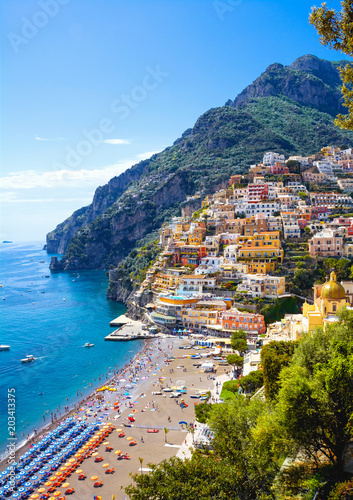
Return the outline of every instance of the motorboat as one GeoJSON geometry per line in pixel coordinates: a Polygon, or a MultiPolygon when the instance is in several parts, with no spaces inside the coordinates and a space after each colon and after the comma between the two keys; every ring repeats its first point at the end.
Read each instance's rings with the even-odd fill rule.
{"type": "Polygon", "coordinates": [[[84,344],[84,347],[93,347],[94,345],[94,344],[87,342],[84,344]]]}
{"type": "Polygon", "coordinates": [[[21,359],[21,362],[24,363],[29,363],[34,361],[35,359],[33,355],[26,355],[26,358],[21,359]]]}
{"type": "Polygon", "coordinates": [[[159,429],[149,429],[148,428],[147,433],[158,433],[159,431],[159,429]]]}
{"type": "Polygon", "coordinates": [[[10,346],[8,345],[0,345],[0,351],[5,351],[10,349],[10,346]]]}

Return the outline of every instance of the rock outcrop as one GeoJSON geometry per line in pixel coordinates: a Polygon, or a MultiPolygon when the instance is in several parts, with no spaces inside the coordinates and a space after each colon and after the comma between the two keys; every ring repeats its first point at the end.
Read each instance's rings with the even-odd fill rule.
{"type": "Polygon", "coordinates": [[[342,83],[339,72],[339,66],[344,65],[348,61],[334,62],[326,61],[311,55],[306,55],[297,59],[289,66],[284,66],[278,63],[270,65],[252,84],[247,87],[236,97],[234,101],[229,101],[225,104],[238,108],[244,105],[253,98],[272,96],[284,96],[290,99],[306,106],[311,106],[334,116],[340,113],[346,113],[345,109],[342,105],[342,101],[340,88],[342,83]]]}

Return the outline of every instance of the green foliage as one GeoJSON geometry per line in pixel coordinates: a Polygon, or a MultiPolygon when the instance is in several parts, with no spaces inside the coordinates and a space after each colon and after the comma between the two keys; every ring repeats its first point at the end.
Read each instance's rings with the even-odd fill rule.
{"type": "Polygon", "coordinates": [[[263,370],[263,376],[266,398],[271,401],[276,399],[279,389],[279,379],[282,368],[289,364],[296,348],[299,342],[273,341],[264,346],[261,351],[261,362],[263,370]]]}
{"type": "Polygon", "coordinates": [[[194,408],[197,421],[201,423],[206,423],[211,413],[213,405],[205,401],[205,402],[200,403],[196,404],[194,408]]]}
{"type": "MultiPolygon", "coordinates": [[[[240,354],[244,353],[247,349],[247,344],[246,340],[240,338],[238,339],[232,340],[231,343],[232,349],[239,352],[240,354]]],[[[228,356],[227,359],[228,361],[228,356]]]]}
{"type": "Polygon", "coordinates": [[[119,278],[122,280],[122,285],[127,291],[131,291],[139,285],[145,278],[146,272],[150,266],[156,259],[162,249],[155,240],[152,242],[148,243],[142,247],[137,249],[133,249],[130,253],[119,265],[117,269],[119,278]]]}
{"type": "Polygon", "coordinates": [[[241,386],[247,394],[248,393],[253,393],[257,390],[263,386],[264,382],[263,371],[261,370],[253,370],[255,371],[251,371],[247,376],[241,377],[240,382],[239,380],[241,386]]]}
{"type": "Polygon", "coordinates": [[[283,318],[285,314],[295,314],[300,313],[300,308],[298,304],[298,300],[294,297],[287,297],[289,298],[277,299],[272,304],[264,306],[261,310],[261,314],[263,314],[265,319],[266,324],[270,324],[283,318]]]}
{"type": "Polygon", "coordinates": [[[210,425],[214,433],[213,449],[216,457],[220,457],[228,465],[229,473],[237,477],[233,498],[263,498],[263,495],[271,495],[271,484],[279,469],[287,444],[282,437],[278,422],[275,418],[271,418],[270,412],[264,403],[258,399],[249,399],[237,395],[226,403],[221,405],[215,405],[210,420],[210,425]]]}
{"type": "Polygon", "coordinates": [[[234,490],[236,479],[233,474],[229,474],[224,463],[220,460],[215,460],[211,457],[196,453],[189,459],[185,460],[175,457],[168,460],[163,460],[159,465],[147,464],[151,470],[148,474],[135,474],[132,476],[135,484],[125,488],[125,491],[131,500],[195,500],[195,498],[214,499],[220,499],[239,498],[234,496],[234,490]]]}
{"type": "Polygon", "coordinates": [[[325,332],[313,332],[305,336],[304,341],[300,344],[291,364],[282,370],[280,377],[281,386],[278,395],[278,411],[282,422],[287,432],[305,454],[310,458],[316,460],[319,455],[325,456],[334,466],[333,473],[339,478],[343,472],[344,456],[350,440],[353,436],[352,428],[353,420],[353,387],[352,383],[353,375],[353,313],[345,308],[340,313],[340,322],[326,326],[325,332]],[[315,359],[311,361],[310,352],[314,354],[315,359]]]}
{"type": "MultiPolygon", "coordinates": [[[[333,9],[329,9],[324,2],[319,8],[313,7],[309,20],[312,25],[314,25],[320,37],[320,42],[324,45],[334,49],[352,57],[353,52],[352,15],[352,0],[342,0],[341,5],[341,11],[337,12],[333,9]]],[[[343,105],[348,108],[348,115],[339,115],[334,123],[343,129],[353,130],[353,67],[351,63],[346,63],[340,69],[341,77],[343,82],[342,91],[344,101],[343,105]]]]}
{"type": "MultiPolygon", "coordinates": [[[[243,357],[237,354],[229,354],[226,359],[228,364],[233,365],[238,367],[242,367],[243,365],[244,360],[243,357]]],[[[246,345],[246,342],[240,339],[236,342],[245,342],[246,345]]]]}

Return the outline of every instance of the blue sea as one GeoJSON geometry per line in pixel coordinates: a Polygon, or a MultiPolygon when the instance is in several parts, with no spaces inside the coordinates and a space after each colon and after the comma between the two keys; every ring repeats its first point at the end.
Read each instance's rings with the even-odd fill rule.
{"type": "Polygon", "coordinates": [[[43,249],[43,243],[19,244],[0,243],[0,250],[0,317],[1,323],[0,344],[11,345],[10,351],[0,352],[0,426],[2,430],[0,440],[0,453],[6,451],[7,427],[7,405],[8,389],[16,388],[16,436],[18,444],[29,434],[51,421],[50,413],[63,414],[65,406],[76,403],[102,384],[115,368],[121,367],[137,353],[142,345],[142,341],[126,342],[106,342],[103,338],[112,331],[109,322],[126,311],[125,306],[106,299],[107,281],[106,271],[91,271],[55,273],[49,271],[50,256],[43,249]],[[37,358],[33,363],[22,364],[20,360],[30,354],[37,358]],[[85,342],[93,343],[95,347],[87,348],[83,347],[85,342]]]}

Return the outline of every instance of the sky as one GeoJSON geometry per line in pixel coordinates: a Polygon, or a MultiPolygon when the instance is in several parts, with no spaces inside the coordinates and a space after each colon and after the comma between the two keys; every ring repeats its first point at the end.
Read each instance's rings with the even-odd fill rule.
{"type": "MultiPolygon", "coordinates": [[[[133,165],[170,145],[208,109],[221,106],[229,99],[233,99],[271,64],[277,62],[288,65],[298,57],[309,53],[330,60],[344,59],[343,55],[320,45],[315,29],[307,22],[313,1],[295,0],[1,0],[1,102],[0,241],[45,241],[45,236],[74,211],[90,203],[96,188],[133,165]]],[[[339,1],[327,0],[328,7],[340,9],[339,1]]]]}

